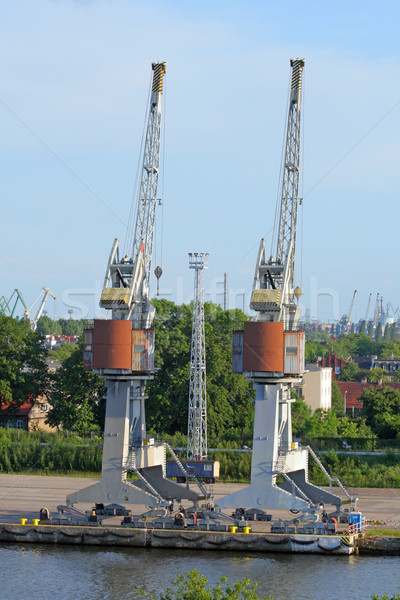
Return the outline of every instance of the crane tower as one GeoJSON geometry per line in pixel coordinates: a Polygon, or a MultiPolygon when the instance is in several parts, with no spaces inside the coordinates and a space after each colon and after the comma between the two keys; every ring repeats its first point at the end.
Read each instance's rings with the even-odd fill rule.
{"type": "Polygon", "coordinates": [[[201,460],[207,456],[207,418],[206,395],[206,367],[205,344],[204,309],[203,270],[208,268],[208,254],[198,253],[189,253],[189,268],[195,269],[192,331],[189,400],[188,425],[187,459],[201,460]]]}
{"type": "Polygon", "coordinates": [[[84,360],[85,368],[94,370],[104,379],[107,393],[101,481],[69,496],[66,502],[100,502],[143,504],[151,506],[177,498],[198,499],[197,494],[165,478],[166,446],[147,437],[145,416],[146,382],[154,376],[154,331],[152,327],[155,311],[149,300],[150,277],[159,173],[163,81],[166,70],[166,62],[152,63],[153,73],[149,112],[145,139],[137,213],[131,254],[121,256],[118,239],[114,240],[107,265],[100,306],[111,312],[111,320],[94,320],[93,328],[84,332],[84,360]],[[138,477],[138,481],[131,483],[127,481],[127,471],[134,471],[138,477]]]}
{"type": "Polygon", "coordinates": [[[295,382],[300,382],[305,369],[304,362],[305,334],[297,329],[300,311],[297,302],[301,292],[299,287],[294,288],[294,277],[300,161],[300,138],[302,75],[305,63],[304,59],[292,59],[291,64],[291,81],[279,218],[276,234],[276,256],[265,257],[265,239],[261,240],[256,265],[250,308],[256,311],[256,320],[244,323],[244,331],[234,332],[233,345],[234,371],[243,372],[255,388],[255,412],[250,486],[218,501],[218,507],[223,508],[239,506],[247,508],[305,510],[321,502],[335,505],[339,509],[342,501],[340,497],[308,483],[308,461],[309,449],[300,447],[292,442],[291,403],[291,390],[295,382]]]}

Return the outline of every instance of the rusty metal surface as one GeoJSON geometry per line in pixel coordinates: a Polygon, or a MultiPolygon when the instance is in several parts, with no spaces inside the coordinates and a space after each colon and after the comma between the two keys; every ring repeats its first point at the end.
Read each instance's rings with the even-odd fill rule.
{"type": "Polygon", "coordinates": [[[284,369],[284,344],[283,323],[279,322],[246,322],[244,325],[244,339],[243,370],[246,372],[274,372],[283,373],[284,369]]]}
{"type": "Polygon", "coordinates": [[[131,369],[132,355],[132,340],[131,336],[132,330],[132,325],[131,321],[119,320],[94,320],[93,343],[93,369],[131,369]]]}

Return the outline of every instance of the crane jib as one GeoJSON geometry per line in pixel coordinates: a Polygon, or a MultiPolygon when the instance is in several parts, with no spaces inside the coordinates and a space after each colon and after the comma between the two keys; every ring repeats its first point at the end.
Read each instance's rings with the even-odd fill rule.
{"type": "Polygon", "coordinates": [[[151,327],[153,316],[153,309],[148,304],[151,266],[155,225],[156,202],[158,185],[161,130],[161,106],[163,86],[163,78],[166,72],[166,62],[152,63],[153,76],[152,85],[152,94],[146,132],[140,180],[139,198],[131,254],[123,257],[119,257],[119,242],[114,243],[111,251],[106,273],[104,288],[101,296],[100,307],[113,311],[112,319],[128,319],[141,324],[144,328],[151,327]],[[148,306],[144,312],[143,305],[148,306]]]}
{"type": "Polygon", "coordinates": [[[152,66],[154,73],[153,77],[152,92],[155,93],[162,93],[163,89],[163,77],[166,72],[166,63],[165,62],[161,63],[153,63],[152,66]]]}

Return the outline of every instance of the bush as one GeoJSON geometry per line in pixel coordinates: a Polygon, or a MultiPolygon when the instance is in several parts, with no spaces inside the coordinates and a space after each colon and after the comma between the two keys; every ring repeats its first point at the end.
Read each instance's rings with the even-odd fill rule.
{"type": "Polygon", "coordinates": [[[63,433],[42,434],[41,432],[30,432],[11,430],[0,430],[0,472],[11,473],[32,472],[39,471],[47,473],[64,473],[69,471],[96,472],[101,471],[102,447],[94,441],[83,439],[75,435],[67,438],[63,433]]]}
{"type": "Polygon", "coordinates": [[[222,577],[213,589],[206,587],[208,580],[206,576],[201,575],[197,569],[196,569],[177,577],[173,582],[173,588],[167,588],[165,592],[161,592],[158,596],[148,594],[142,590],[138,593],[153,600],[256,600],[272,600],[271,596],[260,598],[256,592],[259,583],[253,583],[248,579],[244,579],[233,584],[229,583],[226,577],[222,577]]]}

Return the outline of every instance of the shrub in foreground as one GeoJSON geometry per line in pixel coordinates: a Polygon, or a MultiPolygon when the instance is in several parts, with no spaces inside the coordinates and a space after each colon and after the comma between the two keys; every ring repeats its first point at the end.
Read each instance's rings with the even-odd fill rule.
{"type": "Polygon", "coordinates": [[[226,577],[222,577],[214,588],[207,588],[208,578],[195,569],[177,577],[173,582],[173,588],[168,588],[157,596],[153,594],[147,594],[144,590],[140,591],[141,595],[154,600],[274,600],[269,596],[261,599],[255,591],[259,583],[253,583],[248,579],[243,579],[232,584],[228,582],[226,577]]]}

